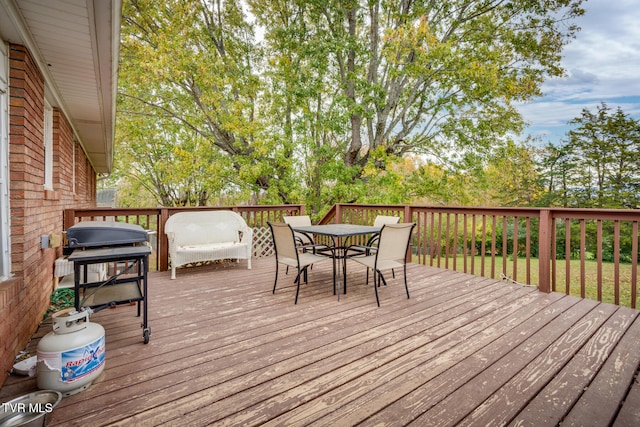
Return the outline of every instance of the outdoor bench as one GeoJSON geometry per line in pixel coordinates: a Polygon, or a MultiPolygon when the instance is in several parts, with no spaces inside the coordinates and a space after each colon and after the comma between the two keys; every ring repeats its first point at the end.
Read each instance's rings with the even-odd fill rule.
{"type": "Polygon", "coordinates": [[[200,262],[230,259],[248,259],[248,269],[251,269],[251,259],[253,232],[239,214],[231,211],[199,211],[197,212],[182,212],[171,215],[165,223],[164,230],[167,236],[172,279],[176,279],[176,268],[185,265],[200,262]]]}

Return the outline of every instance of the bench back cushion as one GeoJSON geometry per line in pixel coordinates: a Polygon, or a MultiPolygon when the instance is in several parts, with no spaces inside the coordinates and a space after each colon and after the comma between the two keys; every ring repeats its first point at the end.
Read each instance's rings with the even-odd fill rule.
{"type": "Polygon", "coordinates": [[[182,212],[171,215],[165,224],[165,234],[174,233],[174,241],[177,246],[232,242],[240,242],[239,232],[247,229],[246,223],[240,215],[231,211],[199,211],[197,212],[182,212]]]}

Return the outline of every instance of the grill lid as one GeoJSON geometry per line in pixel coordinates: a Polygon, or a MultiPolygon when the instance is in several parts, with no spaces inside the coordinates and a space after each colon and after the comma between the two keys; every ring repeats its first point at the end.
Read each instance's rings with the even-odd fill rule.
{"type": "Polygon", "coordinates": [[[120,222],[106,221],[85,221],[68,228],[66,232],[68,244],[69,248],[88,247],[110,246],[121,245],[130,245],[135,243],[146,242],[148,239],[148,232],[138,225],[120,222]]]}

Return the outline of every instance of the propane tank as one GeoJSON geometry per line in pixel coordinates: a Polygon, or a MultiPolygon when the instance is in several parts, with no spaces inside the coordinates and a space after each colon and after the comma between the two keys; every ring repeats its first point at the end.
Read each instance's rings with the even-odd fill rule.
{"type": "Polygon", "coordinates": [[[52,315],[53,331],[44,336],[37,345],[37,388],[60,391],[66,397],[87,389],[95,378],[103,372],[105,364],[105,329],[99,324],[89,322],[89,311],[77,311],[72,308],[56,312],[52,315]]]}

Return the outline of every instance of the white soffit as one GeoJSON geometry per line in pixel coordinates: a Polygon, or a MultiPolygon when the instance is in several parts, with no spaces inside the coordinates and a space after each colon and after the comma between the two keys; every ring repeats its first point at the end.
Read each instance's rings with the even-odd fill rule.
{"type": "Polygon", "coordinates": [[[61,109],[69,119],[79,140],[97,173],[110,173],[112,168],[118,57],[121,16],[121,0],[0,0],[16,28],[12,31],[6,31],[5,23],[7,16],[0,18],[0,35],[8,41],[25,45],[39,64],[45,77],[50,102],[61,109]]]}

